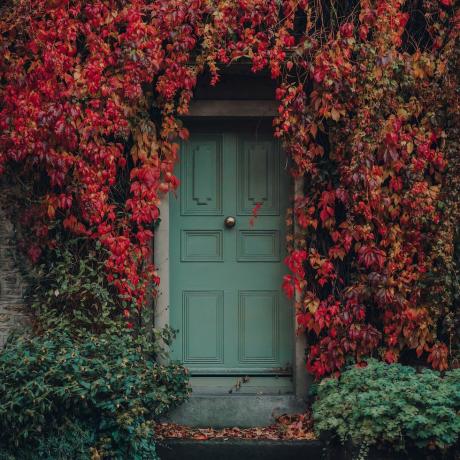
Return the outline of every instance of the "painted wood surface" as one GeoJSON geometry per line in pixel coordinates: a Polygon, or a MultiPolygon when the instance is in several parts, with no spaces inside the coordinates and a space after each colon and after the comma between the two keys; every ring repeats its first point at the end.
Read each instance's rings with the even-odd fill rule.
{"type": "Polygon", "coordinates": [[[173,358],[183,361],[194,375],[257,375],[290,374],[292,365],[292,308],[280,288],[282,277],[286,270],[283,264],[284,252],[284,219],[289,196],[289,180],[280,148],[270,135],[256,135],[249,132],[228,130],[224,132],[193,132],[189,141],[183,145],[177,173],[181,181],[180,191],[175,199],[171,199],[170,229],[171,305],[171,325],[180,331],[173,347],[173,358]],[[237,224],[232,228],[226,228],[224,221],[227,216],[234,216],[237,224]],[[257,218],[253,219],[253,209],[261,203],[257,218]]]}

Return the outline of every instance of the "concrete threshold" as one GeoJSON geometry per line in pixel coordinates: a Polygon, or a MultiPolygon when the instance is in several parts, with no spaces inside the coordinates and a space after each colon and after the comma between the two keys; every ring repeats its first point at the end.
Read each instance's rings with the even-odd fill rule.
{"type": "Polygon", "coordinates": [[[251,395],[247,394],[211,395],[196,394],[191,396],[189,400],[169,413],[162,421],[170,422],[195,427],[204,428],[208,427],[217,428],[238,427],[243,428],[268,426],[274,423],[277,417],[284,414],[293,414],[305,412],[306,406],[305,402],[298,399],[293,395],[251,395]]]}

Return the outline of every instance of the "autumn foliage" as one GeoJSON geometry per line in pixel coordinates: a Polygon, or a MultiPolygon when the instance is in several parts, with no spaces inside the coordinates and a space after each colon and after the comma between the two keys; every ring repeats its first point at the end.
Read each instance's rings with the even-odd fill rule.
{"type": "Polygon", "coordinates": [[[304,193],[298,195],[287,223],[292,229],[288,241],[290,274],[283,279],[284,291],[295,300],[299,328],[310,336],[306,368],[318,378],[340,370],[348,360],[377,354],[390,363],[398,360],[403,353],[413,353],[441,371],[452,363],[456,329],[455,296],[447,294],[454,283],[445,281],[455,270],[454,240],[458,218],[458,102],[459,12],[452,0],[167,0],[14,0],[0,9],[0,170],[4,177],[15,177],[22,187],[20,219],[27,239],[27,252],[34,262],[57,243],[56,233],[66,231],[98,242],[107,250],[106,277],[129,306],[120,311],[131,328],[138,309],[146,304],[152,284],[160,283],[150,259],[151,244],[161,196],[179,185],[172,171],[179,155],[178,139],[186,139],[189,133],[177,117],[186,113],[199,75],[208,71],[212,84],[219,84],[219,70],[237,61],[247,62],[254,72],[267,70],[278,83],[279,116],[274,120],[274,135],[283,141],[293,175],[304,180],[304,193]]]}

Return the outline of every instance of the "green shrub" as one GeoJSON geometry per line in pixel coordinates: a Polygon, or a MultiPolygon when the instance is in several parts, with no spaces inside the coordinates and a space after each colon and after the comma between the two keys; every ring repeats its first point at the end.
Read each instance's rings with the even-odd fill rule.
{"type": "Polygon", "coordinates": [[[58,244],[55,248],[48,250],[43,262],[35,267],[30,276],[30,287],[27,293],[28,300],[35,317],[35,325],[38,330],[60,329],[65,328],[71,330],[73,335],[88,331],[99,333],[107,332],[112,329],[117,329],[122,321],[122,313],[123,309],[135,310],[132,305],[121,299],[116,290],[107,280],[105,265],[107,253],[100,244],[83,238],[75,238],[69,239],[58,233],[57,238],[58,244]]]}
{"type": "Polygon", "coordinates": [[[24,336],[10,339],[0,357],[0,447],[0,458],[41,459],[87,459],[91,458],[130,459],[147,459],[152,460],[156,458],[153,436],[154,419],[180,403],[187,397],[187,375],[182,367],[174,364],[162,365],[157,362],[158,348],[154,342],[144,338],[138,338],[126,331],[98,336],[92,334],[80,335],[78,339],[63,331],[53,331],[38,337],[28,338],[24,336]]]}
{"type": "Polygon", "coordinates": [[[94,448],[90,447],[97,444],[95,433],[90,425],[86,425],[79,421],[75,423],[66,418],[64,425],[51,427],[44,432],[43,436],[37,437],[30,446],[23,443],[13,449],[10,448],[6,450],[0,448],[0,460],[31,460],[35,459],[46,460],[89,460],[92,450],[95,452],[94,448]]]}
{"type": "Polygon", "coordinates": [[[318,400],[312,405],[316,433],[323,437],[338,437],[341,442],[363,447],[364,451],[371,445],[385,445],[397,450],[413,447],[446,450],[458,442],[460,431],[460,369],[447,372],[443,379],[438,372],[426,369],[418,374],[414,368],[398,364],[390,365],[370,359],[366,367],[350,367],[337,379],[329,378],[320,383],[317,388],[318,400]]]}

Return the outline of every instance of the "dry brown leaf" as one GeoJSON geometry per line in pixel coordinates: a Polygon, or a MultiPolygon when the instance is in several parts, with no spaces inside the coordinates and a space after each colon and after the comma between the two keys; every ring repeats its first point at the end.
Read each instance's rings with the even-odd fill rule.
{"type": "Polygon", "coordinates": [[[220,429],[204,428],[193,428],[186,426],[176,424],[162,423],[157,424],[156,429],[156,436],[160,439],[174,438],[202,440],[217,439],[258,439],[281,440],[312,440],[316,438],[313,432],[313,424],[310,412],[303,414],[289,415],[285,414],[277,418],[276,423],[267,427],[242,428],[236,427],[220,429]]]}

